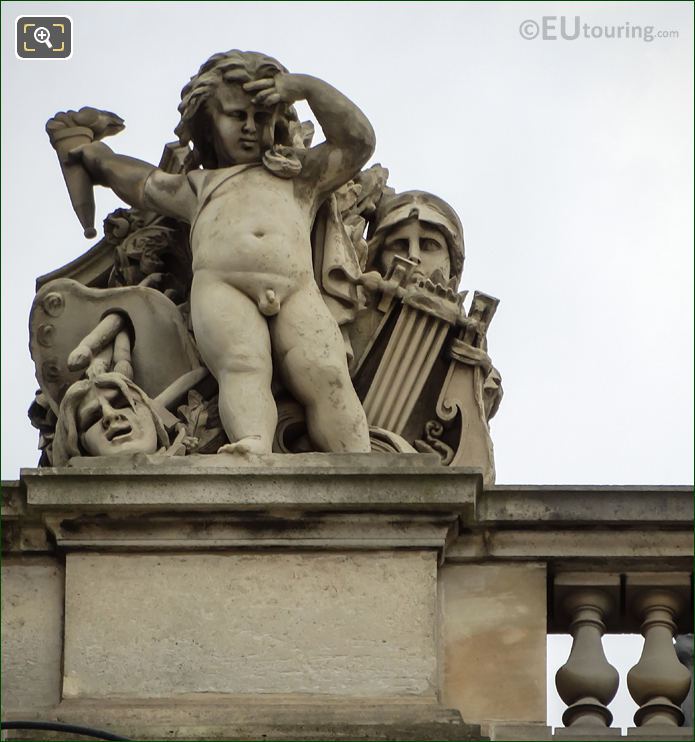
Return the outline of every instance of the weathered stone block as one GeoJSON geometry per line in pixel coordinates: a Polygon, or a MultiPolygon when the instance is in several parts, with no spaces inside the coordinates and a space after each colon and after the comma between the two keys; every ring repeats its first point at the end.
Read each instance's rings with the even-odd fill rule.
{"type": "Polygon", "coordinates": [[[60,689],[64,584],[62,567],[54,560],[41,557],[4,558],[2,566],[2,706],[4,711],[42,708],[51,706],[60,700],[60,689]]]}
{"type": "Polygon", "coordinates": [[[435,625],[436,601],[436,555],[432,552],[214,554],[70,554],[66,566],[66,630],[63,691],[66,697],[109,697],[156,698],[191,692],[323,694],[371,697],[409,694],[434,696],[436,668],[435,625]]]}
{"type": "Polygon", "coordinates": [[[492,719],[519,722],[545,722],[546,712],[546,565],[505,563],[496,565],[445,565],[441,571],[440,592],[442,617],[441,632],[443,669],[442,700],[445,706],[459,709],[467,723],[478,723],[492,719]]]}
{"type": "MultiPolygon", "coordinates": [[[[388,699],[340,698],[333,696],[295,696],[194,694],[170,699],[66,699],[50,714],[44,714],[43,719],[70,719],[71,723],[100,729],[136,740],[247,740],[251,742],[265,739],[289,742],[314,740],[413,741],[442,741],[487,740],[477,725],[465,724],[458,711],[444,709],[431,699],[414,696],[388,699]]],[[[11,732],[8,739],[36,739],[36,732],[11,732]]],[[[42,739],[64,739],[64,734],[52,736],[42,732],[42,739]]]]}
{"type": "Polygon", "coordinates": [[[497,722],[493,720],[481,726],[481,730],[483,734],[487,734],[492,741],[503,740],[507,742],[545,742],[553,739],[553,728],[542,723],[532,722],[497,722]]]}

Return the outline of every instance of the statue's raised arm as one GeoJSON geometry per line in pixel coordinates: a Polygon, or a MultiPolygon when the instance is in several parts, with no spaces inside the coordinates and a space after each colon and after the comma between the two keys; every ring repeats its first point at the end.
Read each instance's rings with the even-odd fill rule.
{"type": "Polygon", "coordinates": [[[300,100],[306,100],[321,126],[327,141],[308,150],[304,158],[301,178],[313,181],[319,194],[324,194],[338,188],[353,177],[373,154],[375,147],[375,135],[371,124],[359,108],[343,94],[327,83],[310,75],[281,73],[274,77],[250,82],[243,85],[244,91],[256,93],[253,102],[258,105],[271,106],[281,103],[290,104],[300,100]]]}

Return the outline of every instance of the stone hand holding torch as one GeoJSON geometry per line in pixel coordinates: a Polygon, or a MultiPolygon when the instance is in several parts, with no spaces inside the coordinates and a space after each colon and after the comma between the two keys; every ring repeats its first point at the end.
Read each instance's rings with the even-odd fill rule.
{"type": "Polygon", "coordinates": [[[69,152],[77,147],[117,133],[124,129],[124,121],[114,113],[89,107],[84,107],[77,111],[60,112],[47,122],[46,129],[51,143],[57,154],[73,207],[81,223],[86,238],[93,238],[97,234],[94,227],[95,205],[92,179],[80,161],[69,159],[69,152]]]}

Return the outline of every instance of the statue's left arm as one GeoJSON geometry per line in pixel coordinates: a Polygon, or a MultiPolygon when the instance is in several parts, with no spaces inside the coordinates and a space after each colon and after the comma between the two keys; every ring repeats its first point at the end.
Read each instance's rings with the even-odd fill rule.
{"type": "Polygon", "coordinates": [[[339,187],[355,176],[372,155],[375,148],[375,134],[369,121],[356,105],[332,86],[317,78],[301,74],[279,74],[275,78],[249,82],[244,85],[245,91],[257,93],[254,100],[257,104],[272,106],[280,102],[291,103],[303,99],[307,101],[322,128],[326,141],[308,150],[304,160],[301,178],[313,181],[319,194],[325,194],[339,187]]]}

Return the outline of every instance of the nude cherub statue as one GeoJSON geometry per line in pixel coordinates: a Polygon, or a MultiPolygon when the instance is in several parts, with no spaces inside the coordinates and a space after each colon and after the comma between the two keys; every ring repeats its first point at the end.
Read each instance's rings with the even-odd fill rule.
{"type": "Polygon", "coordinates": [[[278,411],[270,388],[274,361],[285,385],[305,408],[309,435],[319,450],[334,452],[370,451],[368,423],[349,376],[344,344],[339,328],[326,306],[314,278],[310,234],[317,209],[329,194],[356,174],[374,152],[375,140],[371,125],[359,109],[341,93],[323,81],[305,74],[291,74],[275,60],[259,53],[234,51],[212,56],[182,90],[181,119],[176,131],[182,144],[191,145],[192,170],[182,174],[170,174],[142,161],[119,155],[99,141],[74,149],[72,158],[82,163],[96,184],[107,186],[133,207],[150,209],[190,223],[193,277],[190,299],[193,329],[201,356],[218,381],[220,418],[231,442],[219,451],[239,454],[271,452],[278,411]],[[292,102],[306,100],[322,127],[326,141],[309,149],[303,145],[292,102]]]}

